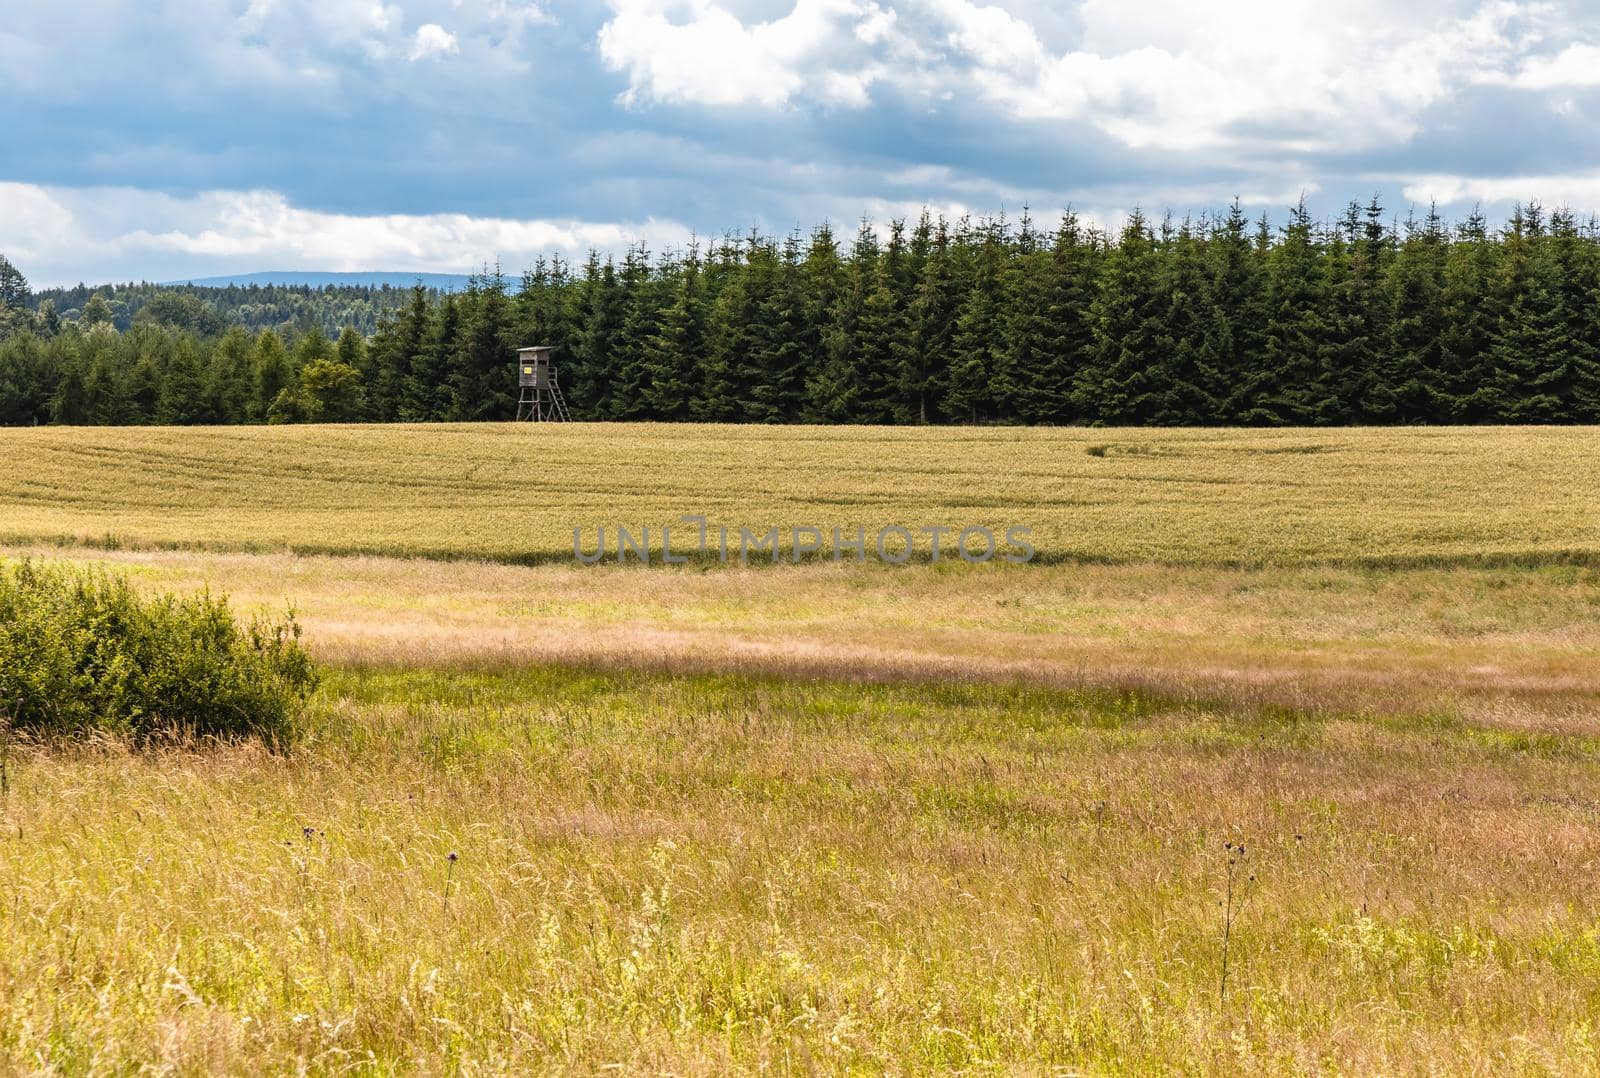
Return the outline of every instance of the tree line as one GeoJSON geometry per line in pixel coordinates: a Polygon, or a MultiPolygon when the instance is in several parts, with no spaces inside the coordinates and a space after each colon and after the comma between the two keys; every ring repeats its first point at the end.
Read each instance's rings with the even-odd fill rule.
{"type": "Polygon", "coordinates": [[[1600,230],[1570,213],[1525,205],[1495,229],[1478,213],[1449,226],[1434,212],[1393,222],[1376,199],[1319,222],[1301,204],[1277,227],[1232,209],[1208,218],[1154,221],[1136,211],[1113,236],[1068,215],[1044,232],[1029,219],[895,222],[881,231],[864,224],[847,244],[825,226],[779,239],[755,233],[654,256],[641,249],[575,266],[558,259],[536,262],[515,287],[493,273],[457,295],[413,289],[404,305],[381,313],[370,335],[348,326],[335,338],[317,325],[293,331],[181,326],[136,319],[123,331],[103,322],[43,318],[13,309],[0,352],[0,423],[179,423],[502,420],[515,414],[514,347],[552,344],[572,414],[582,419],[750,422],[1222,425],[1600,422],[1600,230]]]}
{"type": "Polygon", "coordinates": [[[41,323],[107,324],[124,331],[139,321],[215,335],[234,325],[252,330],[271,329],[291,337],[315,327],[334,337],[348,325],[367,335],[374,333],[381,318],[409,301],[409,288],[386,285],[301,285],[257,284],[209,286],[127,283],[91,287],[83,284],[34,291],[28,304],[41,323]]]}

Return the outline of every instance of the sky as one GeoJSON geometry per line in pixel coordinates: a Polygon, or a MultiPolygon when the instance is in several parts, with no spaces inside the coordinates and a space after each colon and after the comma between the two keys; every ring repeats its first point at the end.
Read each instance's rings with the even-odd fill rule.
{"type": "Polygon", "coordinates": [[[1054,217],[1067,208],[1109,225],[1137,205],[1151,213],[1206,213],[1239,199],[1249,212],[1280,216],[1303,195],[1319,216],[1378,193],[1400,218],[1435,201],[1452,218],[1480,205],[1494,217],[1527,199],[1600,213],[1600,0],[608,0],[207,0],[0,0],[0,249],[38,286],[280,270],[472,271],[496,262],[514,275],[543,253],[576,258],[644,242],[654,251],[753,227],[779,234],[826,220],[843,230],[921,213],[1054,217]]]}

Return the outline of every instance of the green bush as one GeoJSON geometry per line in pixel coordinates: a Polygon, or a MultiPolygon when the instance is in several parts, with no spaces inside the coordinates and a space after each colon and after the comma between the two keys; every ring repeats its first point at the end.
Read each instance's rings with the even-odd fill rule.
{"type": "Polygon", "coordinates": [[[0,566],[0,710],[15,730],[70,737],[96,730],[142,740],[160,734],[231,737],[258,736],[275,745],[290,740],[304,702],[318,682],[318,671],[299,642],[300,628],[291,613],[280,620],[255,619],[246,628],[235,620],[226,600],[209,595],[141,597],[125,580],[96,571],[69,571],[26,562],[0,566]]]}

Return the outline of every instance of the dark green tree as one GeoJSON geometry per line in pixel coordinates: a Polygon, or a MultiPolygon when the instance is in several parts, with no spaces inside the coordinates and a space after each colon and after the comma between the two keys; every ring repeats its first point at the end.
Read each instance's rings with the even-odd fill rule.
{"type": "Polygon", "coordinates": [[[1100,290],[1091,312],[1096,334],[1094,359],[1081,375],[1077,389],[1081,409],[1093,419],[1110,424],[1135,424],[1149,422],[1164,410],[1167,387],[1160,382],[1155,370],[1161,361],[1162,323],[1169,302],[1160,283],[1160,260],[1155,238],[1142,212],[1135,210],[1107,257],[1100,290]]]}
{"type": "Polygon", "coordinates": [[[258,421],[267,418],[267,411],[284,391],[292,388],[293,370],[286,350],[280,337],[272,330],[263,330],[256,338],[253,361],[253,374],[254,390],[252,395],[251,416],[258,421]]]}
{"type": "Polygon", "coordinates": [[[1430,388],[1429,374],[1441,369],[1442,303],[1448,240],[1441,220],[1432,208],[1422,224],[1412,221],[1387,269],[1386,288],[1389,300],[1386,322],[1389,336],[1377,373],[1384,402],[1393,402],[1389,419],[1400,422],[1416,422],[1442,419],[1450,409],[1430,388]]]}
{"type": "Polygon", "coordinates": [[[705,322],[700,256],[697,245],[692,245],[676,273],[676,290],[672,301],[661,313],[656,332],[646,342],[644,362],[647,373],[645,395],[651,414],[660,420],[683,421],[691,418],[692,402],[700,396],[701,358],[704,352],[705,322]]]}
{"type": "MultiPolygon", "coordinates": [[[[869,296],[877,285],[880,244],[871,223],[864,220],[860,225],[849,259],[843,263],[831,289],[832,299],[819,334],[820,348],[806,385],[807,399],[805,418],[812,422],[841,423],[856,421],[862,410],[864,356],[860,336],[861,321],[869,296]]],[[[821,237],[816,237],[807,261],[813,296],[819,294],[822,275],[826,273],[826,253],[818,249],[821,237]]]]}
{"type": "Polygon", "coordinates": [[[1278,242],[1268,254],[1261,347],[1255,362],[1236,364],[1236,385],[1221,418],[1232,418],[1249,425],[1303,425],[1321,420],[1326,393],[1324,351],[1328,345],[1330,312],[1322,256],[1314,224],[1303,199],[1294,208],[1278,242]]]}
{"type": "Polygon", "coordinates": [[[929,252],[924,262],[910,314],[912,345],[906,354],[899,370],[899,417],[902,422],[928,423],[940,418],[940,406],[948,389],[948,373],[964,291],[953,252],[948,225],[942,219],[933,230],[929,252]]]}
{"type": "Polygon", "coordinates": [[[48,361],[40,342],[32,334],[20,334],[0,342],[0,426],[29,426],[50,421],[53,413],[53,398],[62,372],[48,361]]]}
{"type": "Polygon", "coordinates": [[[1485,219],[1476,210],[1459,229],[1445,256],[1445,277],[1439,300],[1441,306],[1437,368],[1426,375],[1434,396],[1436,417],[1445,422],[1484,423],[1502,415],[1505,409],[1495,375],[1493,349],[1503,311],[1499,289],[1501,246],[1490,236],[1485,219]]]}
{"type": "Polygon", "coordinates": [[[979,230],[970,283],[958,313],[941,411],[955,420],[975,423],[996,416],[992,380],[1004,325],[1005,225],[1000,222],[987,222],[979,230]]]}
{"type": "Polygon", "coordinates": [[[581,327],[577,335],[574,358],[562,375],[570,405],[577,414],[596,420],[609,420],[615,417],[612,389],[616,378],[618,347],[625,315],[626,299],[613,263],[608,259],[603,265],[592,254],[586,266],[581,288],[583,295],[581,327]]]}
{"type": "Polygon", "coordinates": [[[206,379],[196,342],[191,338],[180,338],[175,344],[162,372],[159,393],[154,416],[155,422],[165,425],[187,425],[216,422],[220,418],[211,411],[206,392],[206,379]]]}
{"type": "Polygon", "coordinates": [[[515,348],[519,345],[514,335],[515,325],[503,275],[497,269],[489,275],[475,279],[461,302],[462,337],[449,387],[452,400],[444,417],[467,421],[496,421],[514,418],[516,405],[515,348]]]}
{"type": "Polygon", "coordinates": [[[0,253],[0,309],[20,310],[25,307],[31,293],[26,278],[4,255],[0,253]]]}
{"type": "Polygon", "coordinates": [[[653,418],[651,392],[650,341],[656,336],[664,310],[668,303],[665,276],[652,273],[649,252],[641,247],[633,247],[627,252],[620,281],[624,296],[622,323],[616,346],[614,383],[612,387],[612,418],[619,420],[637,420],[653,418]]]}
{"type": "Polygon", "coordinates": [[[772,287],[761,299],[761,307],[757,314],[756,364],[758,376],[750,392],[750,418],[756,422],[787,423],[798,421],[805,402],[805,381],[809,362],[819,346],[819,338],[807,315],[802,277],[799,237],[791,235],[784,243],[772,287]]]}

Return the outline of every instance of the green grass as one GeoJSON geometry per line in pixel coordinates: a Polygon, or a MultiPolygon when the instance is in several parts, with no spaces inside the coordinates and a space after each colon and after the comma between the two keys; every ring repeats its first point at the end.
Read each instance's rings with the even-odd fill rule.
{"type": "Polygon", "coordinates": [[[0,454],[12,464],[0,478],[0,541],[48,541],[102,546],[386,554],[531,563],[571,560],[573,528],[661,526],[694,512],[735,528],[928,526],[1031,527],[1041,560],[1223,565],[1345,563],[1406,565],[1592,563],[1600,557],[1600,444],[1581,428],[1357,429],[1259,431],[831,428],[500,424],[354,427],[59,428],[0,431],[0,454]]]}

